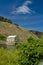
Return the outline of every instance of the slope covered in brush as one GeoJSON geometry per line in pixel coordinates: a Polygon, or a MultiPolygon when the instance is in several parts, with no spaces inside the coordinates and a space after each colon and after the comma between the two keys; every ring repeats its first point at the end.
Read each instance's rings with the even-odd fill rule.
{"type": "Polygon", "coordinates": [[[17,35],[21,41],[22,42],[27,41],[25,40],[31,36],[35,38],[38,38],[38,35],[37,35],[32,32],[31,31],[19,26],[19,25],[12,22],[11,20],[0,16],[0,35],[2,35],[6,37],[10,35],[17,35]]]}

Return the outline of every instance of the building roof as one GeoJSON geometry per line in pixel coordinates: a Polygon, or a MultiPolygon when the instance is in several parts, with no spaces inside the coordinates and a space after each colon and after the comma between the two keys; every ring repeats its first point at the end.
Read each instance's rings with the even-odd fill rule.
{"type": "Polygon", "coordinates": [[[17,36],[15,35],[13,36],[9,36],[6,38],[15,38],[17,36]]]}

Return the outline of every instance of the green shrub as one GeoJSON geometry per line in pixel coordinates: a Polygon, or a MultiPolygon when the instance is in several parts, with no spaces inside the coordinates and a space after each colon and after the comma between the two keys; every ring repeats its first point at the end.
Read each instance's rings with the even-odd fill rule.
{"type": "Polygon", "coordinates": [[[0,35],[0,40],[6,40],[6,37],[2,35],[0,35]]]}
{"type": "Polygon", "coordinates": [[[28,42],[24,44],[18,44],[18,46],[17,46],[19,50],[19,57],[20,57],[19,61],[19,65],[38,65],[39,61],[43,59],[43,39],[35,39],[31,37],[29,39],[28,37],[28,42]],[[29,42],[30,42],[30,43],[29,44],[29,42]],[[21,46],[22,46],[22,47],[21,48],[21,46]]]}

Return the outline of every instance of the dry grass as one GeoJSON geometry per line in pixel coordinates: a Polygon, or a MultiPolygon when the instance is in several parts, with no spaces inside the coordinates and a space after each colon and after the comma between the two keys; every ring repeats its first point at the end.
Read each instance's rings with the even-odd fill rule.
{"type": "Polygon", "coordinates": [[[29,31],[21,27],[14,24],[9,23],[5,22],[0,22],[0,34],[5,35],[7,37],[9,35],[17,35],[20,39],[21,41],[25,41],[28,37],[32,36],[36,38],[38,37],[29,31]]]}

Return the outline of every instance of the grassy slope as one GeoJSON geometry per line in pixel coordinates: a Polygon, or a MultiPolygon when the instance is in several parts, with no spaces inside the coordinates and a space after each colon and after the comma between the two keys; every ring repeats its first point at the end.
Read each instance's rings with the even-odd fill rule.
{"type": "Polygon", "coordinates": [[[28,37],[33,36],[35,38],[37,38],[37,36],[28,30],[25,29],[21,27],[16,25],[17,24],[13,24],[6,22],[0,22],[0,34],[6,36],[7,37],[9,35],[15,35],[19,36],[19,37],[21,41],[25,41],[28,37]]]}

